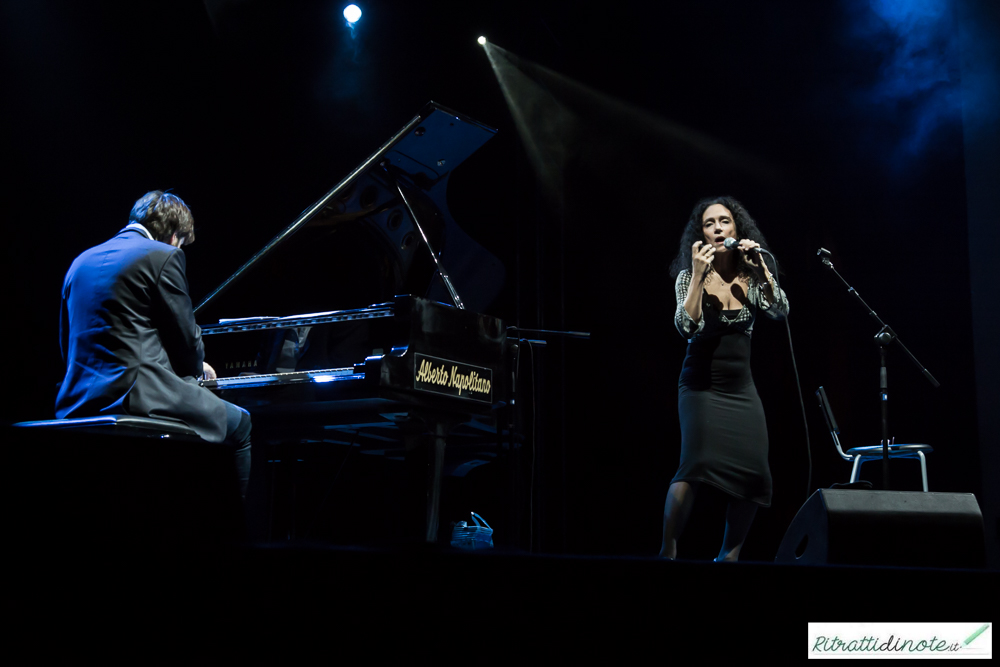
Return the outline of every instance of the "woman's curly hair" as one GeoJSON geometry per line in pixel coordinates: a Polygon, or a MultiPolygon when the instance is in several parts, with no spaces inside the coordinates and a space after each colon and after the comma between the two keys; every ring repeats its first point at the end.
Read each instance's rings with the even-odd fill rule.
{"type": "MultiPolygon", "coordinates": [[[[704,240],[703,229],[703,218],[706,208],[719,203],[730,211],[735,221],[737,240],[749,239],[760,244],[765,250],[769,250],[766,240],[753,219],[742,204],[734,198],[727,196],[703,198],[695,206],[682,234],[678,253],[670,265],[670,275],[675,278],[684,269],[690,270],[692,265],[692,247],[695,242],[704,240]]],[[[738,254],[738,273],[742,276],[749,278],[753,273],[743,254],[738,254]]],[[[769,264],[769,269],[774,273],[778,268],[769,264]]]]}

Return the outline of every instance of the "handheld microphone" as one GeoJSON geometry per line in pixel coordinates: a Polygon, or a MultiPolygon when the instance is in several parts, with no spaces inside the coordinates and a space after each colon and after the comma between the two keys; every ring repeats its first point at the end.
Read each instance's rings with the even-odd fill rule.
{"type": "MultiPolygon", "coordinates": [[[[738,249],[739,240],[731,237],[725,239],[724,243],[724,247],[728,250],[734,250],[738,249]]],[[[762,247],[754,248],[754,250],[765,253],[769,255],[773,258],[773,254],[767,250],[762,247]]]]}
{"type": "MultiPolygon", "coordinates": [[[[739,240],[729,237],[724,240],[724,247],[728,250],[732,251],[738,249],[739,240]]],[[[762,247],[758,247],[753,249],[754,250],[764,253],[770,256],[776,268],[777,266],[777,261],[771,252],[762,247]]],[[[776,285],[778,284],[776,275],[777,271],[775,267],[774,276],[776,285]]],[[[762,264],[764,263],[762,258],[761,260],[762,264]]]]}

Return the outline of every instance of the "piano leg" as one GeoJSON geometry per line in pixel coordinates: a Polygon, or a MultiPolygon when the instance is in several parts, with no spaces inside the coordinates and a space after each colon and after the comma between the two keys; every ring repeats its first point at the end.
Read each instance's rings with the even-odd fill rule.
{"type": "Polygon", "coordinates": [[[440,502],[443,468],[447,434],[451,427],[442,422],[438,422],[433,425],[433,429],[430,436],[427,489],[426,530],[426,543],[437,543],[440,518],[440,502]]]}
{"type": "Polygon", "coordinates": [[[465,420],[451,415],[425,414],[412,415],[409,424],[410,434],[406,439],[406,453],[412,487],[411,496],[414,506],[407,511],[414,524],[408,532],[413,540],[431,544],[437,543],[440,526],[441,499],[447,439],[450,432],[465,420]]]}

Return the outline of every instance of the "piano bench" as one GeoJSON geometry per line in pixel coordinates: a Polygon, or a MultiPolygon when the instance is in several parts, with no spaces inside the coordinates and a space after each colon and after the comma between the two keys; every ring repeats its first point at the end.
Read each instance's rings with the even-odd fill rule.
{"type": "Polygon", "coordinates": [[[77,432],[120,435],[153,438],[168,438],[178,436],[182,439],[200,439],[196,432],[185,424],[170,420],[122,415],[109,415],[98,417],[20,422],[12,425],[19,428],[49,431],[58,430],[70,430],[77,432]]]}
{"type": "Polygon", "coordinates": [[[116,415],[102,417],[20,422],[5,430],[5,463],[12,472],[4,488],[19,509],[14,534],[43,553],[60,553],[72,545],[73,555],[98,559],[109,553],[140,550],[144,555],[205,548],[228,548],[247,539],[241,492],[232,444],[207,442],[188,426],[172,420],[116,415]]]}

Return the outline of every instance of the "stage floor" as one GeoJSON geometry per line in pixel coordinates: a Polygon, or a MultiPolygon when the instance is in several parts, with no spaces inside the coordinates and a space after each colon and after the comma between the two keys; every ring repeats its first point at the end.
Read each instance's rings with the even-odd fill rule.
{"type": "MultiPolygon", "coordinates": [[[[747,655],[805,657],[808,622],[993,622],[998,571],[694,562],[645,558],[550,556],[493,551],[467,552],[444,547],[380,550],[306,544],[264,545],[209,549],[185,547],[156,553],[115,545],[112,549],[46,546],[44,551],[21,544],[16,550],[14,605],[21,640],[62,627],[86,653],[118,650],[107,634],[133,640],[167,660],[189,655],[187,647],[201,641],[205,657],[235,654],[293,657],[306,645],[326,644],[331,659],[346,650],[399,651],[428,657],[467,654],[471,660],[498,654],[540,655],[538,651],[585,657],[592,650],[605,650],[624,658],[652,648],[679,657],[693,651],[705,656],[747,655]]],[[[39,641],[41,655],[68,647],[39,641]]]]}

